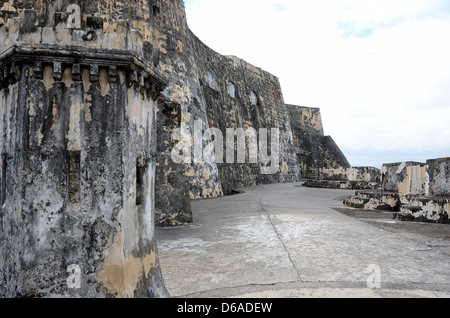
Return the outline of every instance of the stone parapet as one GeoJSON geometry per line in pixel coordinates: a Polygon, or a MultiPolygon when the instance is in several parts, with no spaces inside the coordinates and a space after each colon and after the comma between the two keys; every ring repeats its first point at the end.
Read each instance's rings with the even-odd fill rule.
{"type": "Polygon", "coordinates": [[[391,163],[383,165],[382,172],[382,189],[385,191],[392,191],[404,195],[412,194],[415,195],[422,195],[426,194],[427,180],[426,164],[417,162],[403,162],[401,163],[391,163]]]}
{"type": "Polygon", "coordinates": [[[427,172],[429,180],[427,192],[428,195],[439,196],[450,196],[450,158],[438,158],[440,159],[427,160],[427,172]]]}
{"type": "Polygon", "coordinates": [[[382,172],[383,183],[381,191],[367,193],[363,192],[358,192],[350,198],[344,201],[346,205],[358,208],[377,210],[386,210],[395,211],[394,218],[411,221],[442,223],[450,223],[449,219],[450,205],[450,158],[429,159],[426,163],[414,162],[392,163],[383,165],[382,172]]]}
{"type": "Polygon", "coordinates": [[[0,28],[0,43],[2,43],[2,49],[0,53],[0,81],[5,82],[11,82],[20,75],[15,73],[17,69],[17,64],[25,62],[35,64],[35,75],[38,77],[42,76],[42,70],[44,65],[52,65],[54,70],[54,76],[56,80],[61,79],[63,68],[72,67],[72,75],[74,80],[81,80],[81,70],[86,67],[90,69],[91,82],[98,80],[98,73],[101,68],[108,68],[110,80],[117,80],[117,68],[123,68],[130,72],[129,85],[138,85],[152,95],[154,99],[167,86],[166,81],[156,69],[160,56],[160,50],[144,39],[140,31],[134,29],[130,22],[121,21],[103,26],[103,19],[96,17],[87,17],[86,29],[80,29],[69,23],[60,22],[54,27],[39,27],[39,17],[37,12],[33,10],[23,10],[19,17],[13,18],[0,28]]]}

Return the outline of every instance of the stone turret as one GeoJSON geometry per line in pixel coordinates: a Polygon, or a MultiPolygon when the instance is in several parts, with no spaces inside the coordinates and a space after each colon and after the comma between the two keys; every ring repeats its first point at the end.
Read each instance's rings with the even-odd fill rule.
{"type": "Polygon", "coordinates": [[[160,9],[156,1],[124,1],[13,0],[0,2],[0,156],[1,160],[0,215],[0,297],[45,297],[52,296],[75,297],[154,297],[167,296],[159,264],[154,229],[156,152],[156,100],[168,84],[159,71],[160,48],[155,44],[151,22],[160,9]]]}

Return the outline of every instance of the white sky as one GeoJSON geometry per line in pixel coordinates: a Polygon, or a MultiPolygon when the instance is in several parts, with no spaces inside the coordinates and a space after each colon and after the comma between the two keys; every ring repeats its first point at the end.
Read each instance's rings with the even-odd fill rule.
{"type": "Polygon", "coordinates": [[[332,136],[353,166],[380,166],[384,163],[404,161],[419,161],[450,156],[450,0],[215,0],[185,0],[189,28],[207,45],[223,55],[235,55],[279,77],[286,103],[321,108],[325,133],[332,136]]]}

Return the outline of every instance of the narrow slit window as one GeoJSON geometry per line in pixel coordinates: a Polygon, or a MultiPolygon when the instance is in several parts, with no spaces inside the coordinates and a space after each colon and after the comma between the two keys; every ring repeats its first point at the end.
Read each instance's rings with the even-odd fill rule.
{"type": "Polygon", "coordinates": [[[214,80],[212,74],[209,72],[207,72],[208,84],[210,88],[213,88],[214,82],[214,80]]]}
{"type": "Polygon", "coordinates": [[[236,90],[235,85],[234,83],[230,81],[228,85],[229,95],[233,98],[237,97],[236,96],[236,90]]]}
{"type": "Polygon", "coordinates": [[[144,167],[143,163],[141,159],[137,159],[136,164],[136,205],[138,206],[142,205],[143,201],[144,187],[144,167]]]}
{"type": "Polygon", "coordinates": [[[69,206],[74,209],[79,207],[80,201],[80,151],[68,151],[69,170],[68,175],[69,182],[68,183],[68,190],[69,206]]]}
{"type": "Polygon", "coordinates": [[[258,105],[258,99],[257,94],[253,91],[252,90],[250,95],[251,99],[251,104],[255,106],[258,105]]]}

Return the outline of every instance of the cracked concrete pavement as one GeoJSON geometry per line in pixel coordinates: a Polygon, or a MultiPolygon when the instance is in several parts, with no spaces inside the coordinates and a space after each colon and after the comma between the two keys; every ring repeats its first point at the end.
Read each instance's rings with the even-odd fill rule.
{"type": "Polygon", "coordinates": [[[425,224],[410,224],[393,220],[390,213],[377,212],[357,214],[342,204],[342,197],[352,195],[355,191],[305,188],[298,184],[278,184],[243,188],[244,193],[232,196],[193,202],[194,224],[173,229],[157,229],[157,236],[160,260],[166,285],[172,297],[195,298],[281,298],[312,297],[316,298],[429,297],[450,297],[450,229],[449,225],[425,224]],[[379,289],[368,288],[367,281],[373,282],[373,277],[378,277],[381,284],[379,289]],[[369,265],[376,265],[380,270],[379,274],[369,270],[369,265]]]}

